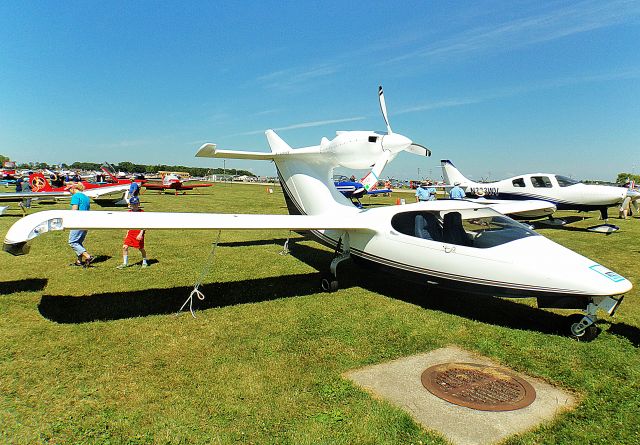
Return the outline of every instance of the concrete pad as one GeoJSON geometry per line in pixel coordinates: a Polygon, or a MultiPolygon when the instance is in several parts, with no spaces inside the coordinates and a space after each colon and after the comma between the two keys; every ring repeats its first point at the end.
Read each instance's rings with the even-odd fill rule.
{"type": "Polygon", "coordinates": [[[532,404],[519,410],[498,412],[480,411],[456,405],[441,399],[430,393],[421,383],[421,374],[428,367],[442,363],[457,362],[473,363],[504,367],[486,358],[455,347],[448,347],[429,352],[399,359],[394,361],[347,372],[344,376],[375,395],[408,412],[414,420],[428,429],[435,430],[456,445],[483,445],[497,443],[512,435],[531,429],[546,421],[550,421],[556,414],[570,409],[576,405],[575,397],[544,382],[519,373],[513,372],[531,384],[536,392],[536,398],[532,404]]]}

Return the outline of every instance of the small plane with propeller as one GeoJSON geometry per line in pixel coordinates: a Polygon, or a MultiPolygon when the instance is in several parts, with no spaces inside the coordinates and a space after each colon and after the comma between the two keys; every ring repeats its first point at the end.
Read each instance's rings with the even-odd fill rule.
{"type": "Polygon", "coordinates": [[[187,184],[185,178],[189,178],[189,173],[175,172],[167,172],[163,171],[159,172],[161,176],[161,181],[151,181],[145,180],[142,185],[148,190],[155,190],[161,193],[168,190],[173,191],[177,197],[179,191],[183,193],[190,191],[196,188],[205,187],[211,187],[213,183],[193,183],[187,184]]]}
{"type": "MultiPolygon", "coordinates": [[[[467,196],[472,198],[482,194],[486,199],[509,200],[539,200],[554,204],[558,210],[600,211],[602,220],[606,223],[591,227],[587,230],[604,233],[610,233],[619,229],[616,225],[607,224],[607,208],[615,206],[619,206],[628,194],[638,195],[638,193],[622,187],[589,184],[585,184],[568,177],[556,174],[542,173],[524,174],[493,182],[478,182],[470,180],[461,173],[450,160],[441,160],[441,165],[445,182],[452,185],[457,184],[464,189],[467,196]]],[[[523,220],[550,217],[550,224],[559,225],[566,224],[563,220],[553,219],[548,212],[530,212],[522,216],[523,220]]]]}
{"type": "Polygon", "coordinates": [[[366,169],[372,165],[381,169],[402,150],[426,157],[428,149],[391,130],[381,86],[379,100],[387,131],[339,131],[333,139],[322,138],[319,145],[293,149],[271,129],[265,132],[271,152],[220,150],[212,143],[201,145],[196,157],[263,160],[274,162],[282,185],[289,215],[86,211],[49,210],[32,214],[13,224],[4,240],[4,250],[15,255],[28,253],[31,239],[50,231],[74,229],[128,229],[279,230],[310,231],[319,241],[335,248],[335,256],[319,281],[325,292],[338,290],[338,265],[349,258],[367,265],[393,273],[431,288],[451,289],[475,294],[511,297],[537,297],[540,306],[582,309],[582,313],[569,318],[566,333],[582,340],[594,339],[599,331],[596,326],[597,312],[602,309],[613,316],[624,295],[632,288],[631,282],[611,270],[540,235],[503,214],[519,207],[518,201],[487,205],[461,200],[442,200],[364,209],[357,208],[335,188],[332,179],[333,168],[366,169]]]}

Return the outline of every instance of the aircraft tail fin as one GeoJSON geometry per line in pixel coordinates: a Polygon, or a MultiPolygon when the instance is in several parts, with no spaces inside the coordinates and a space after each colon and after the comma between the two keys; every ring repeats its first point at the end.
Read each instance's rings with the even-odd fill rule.
{"type": "Polygon", "coordinates": [[[49,192],[53,190],[49,182],[41,172],[37,172],[31,174],[28,179],[32,192],[49,192]]]}
{"type": "Polygon", "coordinates": [[[376,162],[372,169],[365,177],[360,180],[366,190],[370,192],[376,189],[379,179],[379,177],[382,172],[384,168],[394,155],[390,151],[385,151],[382,155],[376,162]]]}
{"type": "Polygon", "coordinates": [[[272,153],[276,154],[290,151],[291,147],[279,136],[272,130],[267,130],[265,133],[266,137],[271,149],[272,153]]]}
{"type": "Polygon", "coordinates": [[[454,165],[450,160],[441,160],[441,164],[443,175],[443,180],[448,184],[453,184],[458,183],[462,185],[468,185],[474,182],[465,177],[454,165]]]}

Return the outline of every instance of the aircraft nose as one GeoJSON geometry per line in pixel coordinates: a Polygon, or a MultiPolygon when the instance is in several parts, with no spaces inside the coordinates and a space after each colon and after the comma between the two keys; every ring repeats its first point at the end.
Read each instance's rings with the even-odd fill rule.
{"type": "Polygon", "coordinates": [[[396,153],[403,150],[407,149],[413,143],[410,139],[400,134],[395,133],[391,133],[384,136],[382,141],[383,149],[388,150],[393,153],[396,153]]]}

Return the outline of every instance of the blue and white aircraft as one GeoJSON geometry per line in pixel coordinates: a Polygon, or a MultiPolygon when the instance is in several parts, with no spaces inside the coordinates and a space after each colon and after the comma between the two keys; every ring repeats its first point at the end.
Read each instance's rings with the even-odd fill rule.
{"type": "Polygon", "coordinates": [[[612,315],[623,299],[618,297],[633,288],[631,282],[607,268],[540,235],[503,214],[518,207],[520,203],[514,201],[490,206],[462,200],[438,200],[405,205],[358,209],[334,187],[332,176],[334,168],[365,169],[372,165],[383,165],[403,150],[426,156],[427,150],[389,128],[381,87],[380,101],[388,132],[360,131],[339,132],[333,140],[323,138],[321,144],[293,149],[272,130],[265,132],[271,152],[219,150],[212,142],[202,145],[195,156],[203,157],[264,160],[274,162],[282,185],[289,214],[285,215],[130,212],[52,210],[31,214],[13,224],[4,239],[4,250],[15,255],[27,253],[32,239],[51,230],[88,229],[128,229],[283,230],[309,230],[323,243],[335,247],[336,255],[329,265],[329,272],[321,280],[322,289],[329,291],[338,290],[337,269],[340,263],[349,258],[431,287],[457,290],[475,294],[515,297],[538,297],[543,306],[582,309],[583,313],[569,320],[566,333],[583,340],[593,339],[599,332],[595,325],[597,311],[602,310],[612,315]]]}
{"type": "MultiPolygon", "coordinates": [[[[472,181],[463,175],[450,160],[441,160],[443,178],[447,184],[459,184],[469,197],[476,197],[481,194],[487,199],[510,200],[541,200],[554,204],[558,210],[600,211],[602,220],[607,220],[607,207],[619,206],[630,192],[626,188],[611,186],[585,184],[565,176],[547,173],[539,173],[525,174],[498,181],[484,183],[472,181]]],[[[617,230],[617,226],[606,224],[591,228],[606,233],[617,230]]],[[[543,213],[536,215],[531,213],[528,218],[540,218],[550,215],[543,213]]]]}

